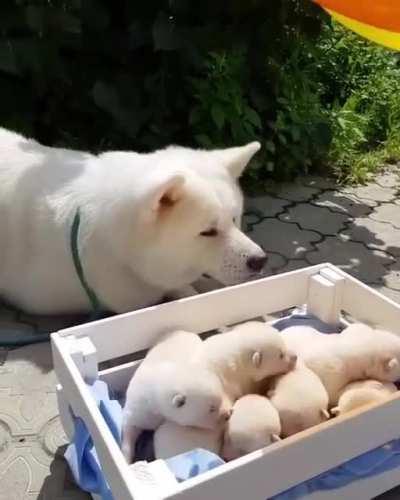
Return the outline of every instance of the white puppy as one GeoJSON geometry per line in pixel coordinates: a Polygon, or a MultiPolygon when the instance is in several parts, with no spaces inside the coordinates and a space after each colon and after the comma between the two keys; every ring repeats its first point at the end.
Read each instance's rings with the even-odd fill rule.
{"type": "Polygon", "coordinates": [[[355,409],[375,403],[385,401],[390,396],[398,390],[392,382],[382,382],[375,380],[369,379],[367,380],[359,381],[348,384],[342,389],[339,395],[338,406],[331,409],[331,413],[334,415],[340,415],[355,409]]]}
{"type": "Polygon", "coordinates": [[[274,442],[280,439],[281,428],[280,419],[277,411],[271,403],[266,397],[254,394],[249,394],[238,399],[234,405],[232,415],[226,425],[223,441],[222,455],[225,460],[231,460],[265,447],[274,442]]]}
{"type": "Polygon", "coordinates": [[[122,435],[122,450],[129,463],[134,457],[135,444],[142,430],[153,430],[160,426],[164,420],[169,420],[185,426],[194,426],[209,429],[214,429],[222,424],[229,418],[231,411],[229,406],[224,406],[224,393],[220,381],[216,375],[199,365],[191,364],[162,362],[156,365],[150,364],[150,367],[138,368],[128,387],[125,404],[123,410],[122,435]]]}
{"type": "MultiPolygon", "coordinates": [[[[336,405],[341,389],[350,382],[370,378],[390,382],[394,382],[400,378],[400,338],[392,333],[381,330],[374,330],[368,326],[360,324],[354,324],[345,329],[341,334],[312,334],[308,331],[305,335],[303,345],[297,338],[296,342],[297,346],[296,351],[302,358],[306,365],[319,376],[328,393],[331,405],[336,405]]],[[[289,346],[296,347],[293,341],[285,336],[285,340],[289,346]]],[[[298,330],[297,335],[302,334],[298,330]]]]}
{"type": "Polygon", "coordinates": [[[282,436],[287,437],[301,431],[325,421],[329,418],[328,406],[329,400],[327,391],[318,376],[311,370],[299,359],[297,362],[295,369],[283,375],[274,378],[267,395],[279,414],[282,428],[282,436]]]}
{"type": "Polygon", "coordinates": [[[203,342],[196,334],[184,331],[173,331],[163,335],[155,346],[149,351],[131,379],[127,391],[123,413],[122,446],[124,454],[128,460],[133,459],[136,440],[142,430],[147,429],[156,429],[166,418],[182,425],[190,425],[207,428],[213,428],[229,417],[231,409],[224,392],[221,382],[217,376],[202,365],[193,362],[199,358],[199,352],[202,348],[203,342]]]}
{"type": "Polygon", "coordinates": [[[209,151],[173,147],[146,154],[121,151],[107,152],[96,156],[88,153],[44,146],[33,140],[0,128],[0,295],[29,312],[43,314],[86,312],[90,307],[90,302],[74,267],[71,248],[73,222],[79,209],[81,220],[76,242],[86,282],[106,309],[123,312],[154,304],[173,291],[184,289],[206,273],[224,284],[238,283],[259,274],[266,261],[265,252],[239,229],[243,202],[237,181],[251,158],[261,146],[257,141],[241,147],[209,151]]]}
{"type": "Polygon", "coordinates": [[[292,369],[296,363],[297,356],[287,349],[281,334],[273,327],[261,322],[252,321],[237,326],[226,332],[210,337],[203,342],[203,355],[207,366],[220,377],[226,393],[233,402],[247,393],[257,392],[258,384],[267,377],[286,372],[292,369]]]}
{"type": "Polygon", "coordinates": [[[164,459],[198,448],[208,450],[218,455],[220,454],[222,439],[223,427],[219,426],[214,429],[208,429],[193,427],[179,425],[174,422],[166,421],[154,432],[154,451],[156,459],[164,459]]]}

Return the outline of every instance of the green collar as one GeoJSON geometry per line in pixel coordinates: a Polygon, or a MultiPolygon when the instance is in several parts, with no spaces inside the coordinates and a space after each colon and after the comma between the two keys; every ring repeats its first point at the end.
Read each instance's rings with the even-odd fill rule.
{"type": "Polygon", "coordinates": [[[78,243],[79,235],[79,231],[81,220],[79,208],[75,215],[71,229],[70,236],[70,247],[75,269],[80,282],[88,298],[92,308],[92,313],[89,320],[96,320],[103,316],[103,309],[101,303],[93,289],[89,285],[85,277],[83,268],[79,253],[78,243]]]}

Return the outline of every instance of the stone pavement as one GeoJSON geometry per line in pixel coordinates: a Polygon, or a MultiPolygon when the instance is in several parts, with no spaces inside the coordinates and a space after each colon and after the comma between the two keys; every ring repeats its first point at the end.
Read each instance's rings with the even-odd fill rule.
{"type": "MultiPolygon", "coordinates": [[[[325,261],[336,264],[400,303],[400,199],[398,195],[399,181],[396,169],[392,168],[381,174],[367,186],[339,188],[327,179],[309,177],[292,184],[266,184],[267,195],[251,197],[246,200],[245,228],[253,239],[264,246],[269,255],[268,272],[278,273],[325,261]]],[[[50,346],[46,343],[13,350],[0,349],[0,500],[81,500],[91,498],[75,487],[61,457],[65,440],[57,415],[55,392],[55,379],[51,364],[50,346]]],[[[21,332],[36,335],[61,328],[82,320],[82,318],[43,318],[31,317],[4,305],[0,310],[0,336],[5,329],[16,339],[21,332]]],[[[400,492],[394,492],[384,498],[400,498],[400,492]]]]}

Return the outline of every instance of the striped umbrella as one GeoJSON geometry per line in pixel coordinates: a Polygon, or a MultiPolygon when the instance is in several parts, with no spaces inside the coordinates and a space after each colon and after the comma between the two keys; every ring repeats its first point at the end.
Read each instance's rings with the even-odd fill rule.
{"type": "Polygon", "coordinates": [[[400,0],[313,0],[322,7],[336,20],[348,28],[362,36],[382,45],[396,50],[400,50],[400,0]]]}

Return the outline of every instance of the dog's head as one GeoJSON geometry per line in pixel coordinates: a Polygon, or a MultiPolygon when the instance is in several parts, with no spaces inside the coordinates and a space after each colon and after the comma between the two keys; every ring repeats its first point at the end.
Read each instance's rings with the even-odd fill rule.
{"type": "MultiPolygon", "coordinates": [[[[243,201],[238,180],[250,160],[261,146],[257,141],[244,146],[219,150],[205,151],[179,147],[171,147],[146,155],[132,154],[132,183],[136,183],[134,194],[122,205],[123,212],[114,224],[113,236],[113,247],[143,281],[166,290],[182,287],[195,281],[203,275],[209,275],[224,284],[235,284],[260,274],[266,261],[266,256],[263,250],[246,236],[240,229],[243,201]]],[[[129,153],[125,153],[124,163],[129,162],[129,153]]]]}

